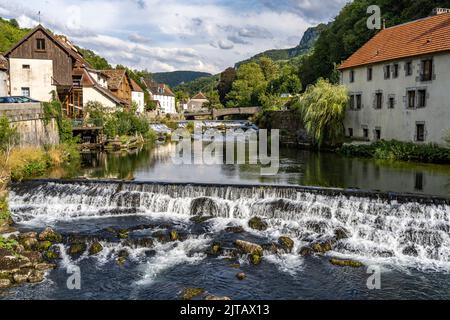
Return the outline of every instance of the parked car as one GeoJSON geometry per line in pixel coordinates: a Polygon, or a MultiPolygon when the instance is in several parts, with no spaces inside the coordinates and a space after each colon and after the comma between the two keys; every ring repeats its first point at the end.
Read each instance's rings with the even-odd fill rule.
{"type": "Polygon", "coordinates": [[[4,104],[23,103],[39,103],[40,101],[32,99],[28,97],[22,96],[10,96],[6,97],[0,97],[0,103],[4,104]]]}

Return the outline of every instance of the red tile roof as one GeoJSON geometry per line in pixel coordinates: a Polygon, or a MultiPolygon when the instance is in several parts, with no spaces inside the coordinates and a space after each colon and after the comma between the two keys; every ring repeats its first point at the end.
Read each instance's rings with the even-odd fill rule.
{"type": "Polygon", "coordinates": [[[201,92],[200,92],[191,99],[193,100],[207,100],[207,97],[201,92]]]}
{"type": "Polygon", "coordinates": [[[115,69],[111,70],[103,70],[101,71],[109,77],[107,81],[108,82],[108,86],[110,90],[118,90],[123,80],[126,75],[126,70],[118,70],[115,69]]]}
{"type": "Polygon", "coordinates": [[[133,93],[134,92],[143,92],[142,88],[132,79],[130,78],[131,85],[133,93]]]}
{"type": "Polygon", "coordinates": [[[410,57],[450,51],[450,12],[441,14],[414,21],[382,30],[357,51],[338,68],[341,70],[376,63],[395,60],[410,57]]]}
{"type": "Polygon", "coordinates": [[[150,93],[154,95],[158,95],[175,97],[175,95],[170,88],[166,85],[161,83],[157,83],[151,80],[147,79],[143,79],[144,84],[147,88],[150,93]]]}
{"type": "Polygon", "coordinates": [[[99,85],[91,76],[88,71],[83,69],[83,74],[82,78],[81,83],[83,87],[91,87],[95,89],[103,95],[112,101],[118,104],[126,105],[127,103],[128,102],[122,100],[117,97],[109,90],[99,85]]]}

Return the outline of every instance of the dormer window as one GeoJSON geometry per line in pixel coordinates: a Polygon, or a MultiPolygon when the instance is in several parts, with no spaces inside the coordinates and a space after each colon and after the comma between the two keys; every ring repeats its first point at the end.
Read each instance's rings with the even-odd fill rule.
{"type": "Polygon", "coordinates": [[[45,51],[46,50],[46,46],[45,39],[41,39],[41,38],[36,40],[36,46],[37,50],[41,51],[45,51]]]}

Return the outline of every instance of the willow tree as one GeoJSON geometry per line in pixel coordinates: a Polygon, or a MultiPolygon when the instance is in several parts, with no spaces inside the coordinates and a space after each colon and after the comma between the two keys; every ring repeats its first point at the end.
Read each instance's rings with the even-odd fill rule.
{"type": "Polygon", "coordinates": [[[308,133],[319,147],[324,143],[334,145],[340,141],[344,133],[344,127],[343,123],[348,100],[348,94],[346,88],[343,86],[331,84],[328,80],[319,79],[315,86],[309,86],[305,92],[299,100],[298,106],[306,129],[308,133]]]}

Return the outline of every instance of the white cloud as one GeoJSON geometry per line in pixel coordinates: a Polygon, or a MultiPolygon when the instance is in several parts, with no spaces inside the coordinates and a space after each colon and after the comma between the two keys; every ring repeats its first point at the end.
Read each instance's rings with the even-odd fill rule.
{"type": "Polygon", "coordinates": [[[93,50],[106,58],[113,64],[125,64],[131,67],[153,71],[194,70],[216,73],[240,60],[244,60],[255,54],[269,49],[290,47],[299,42],[303,32],[312,25],[319,15],[316,11],[337,11],[322,13],[328,17],[337,13],[338,8],[342,7],[344,0],[313,1],[309,0],[263,0],[248,2],[237,1],[203,0],[188,1],[178,0],[32,0],[24,2],[13,0],[0,0],[0,14],[8,18],[17,18],[22,26],[31,27],[36,25],[38,17],[36,12],[41,11],[41,18],[44,25],[58,33],[63,33],[70,37],[76,44],[93,50]]]}

